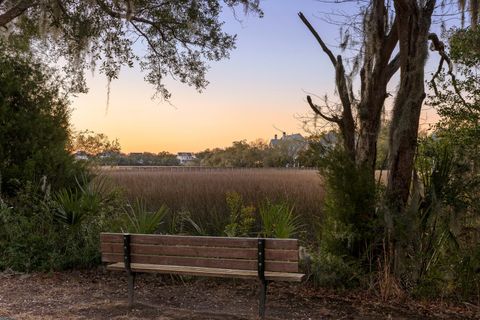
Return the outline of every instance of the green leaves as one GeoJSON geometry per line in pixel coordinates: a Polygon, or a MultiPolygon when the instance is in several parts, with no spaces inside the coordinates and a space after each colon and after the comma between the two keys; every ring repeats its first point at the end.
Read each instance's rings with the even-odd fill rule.
{"type": "Polygon", "coordinates": [[[301,227],[299,217],[294,214],[294,208],[288,205],[286,202],[274,204],[267,200],[260,206],[259,211],[263,226],[262,231],[262,236],[270,238],[289,238],[294,237],[301,227]]]}
{"type": "Polygon", "coordinates": [[[168,208],[166,206],[162,205],[157,211],[153,212],[148,211],[146,207],[146,203],[143,201],[138,199],[132,204],[128,204],[125,209],[124,214],[121,218],[121,231],[123,232],[145,234],[152,234],[156,232],[163,221],[165,217],[168,212],[168,208]]]}
{"type": "Polygon", "coordinates": [[[12,54],[1,42],[0,45],[0,170],[2,174],[1,187],[2,192],[8,196],[14,196],[18,189],[18,185],[30,181],[45,179],[47,185],[54,189],[62,187],[75,187],[74,176],[82,172],[82,165],[74,162],[68,150],[70,130],[69,123],[69,105],[67,100],[60,95],[60,85],[45,65],[40,64],[28,55],[12,54]]]}
{"type": "MultiPolygon", "coordinates": [[[[246,13],[262,14],[257,0],[191,0],[169,1],[138,0],[134,1],[99,0],[92,1],[79,0],[67,1],[51,1],[31,2],[18,19],[6,21],[0,18],[0,27],[9,27],[8,43],[16,49],[32,50],[55,64],[61,58],[67,62],[63,70],[69,78],[72,91],[83,92],[87,90],[85,82],[85,70],[94,69],[98,63],[100,72],[106,75],[109,81],[118,77],[122,67],[132,67],[136,61],[145,73],[145,80],[154,86],[157,94],[166,99],[170,98],[170,93],[164,84],[166,76],[172,76],[176,79],[200,91],[207,86],[206,74],[208,61],[215,61],[227,58],[235,45],[235,36],[223,31],[221,16],[222,3],[233,9],[242,5],[246,13]]],[[[4,1],[0,6],[0,17],[17,3],[13,1],[4,1]]]]}
{"type": "Polygon", "coordinates": [[[253,227],[255,223],[255,208],[252,206],[246,206],[244,205],[242,196],[236,192],[226,192],[226,200],[230,213],[230,222],[225,228],[224,233],[229,237],[244,236],[248,236],[251,234],[253,227]]]}
{"type": "Polygon", "coordinates": [[[85,209],[82,197],[76,192],[65,189],[62,189],[55,194],[54,199],[57,202],[58,206],[55,211],[54,217],[57,222],[64,224],[71,227],[75,227],[81,225],[87,214],[88,213],[85,209]]]}

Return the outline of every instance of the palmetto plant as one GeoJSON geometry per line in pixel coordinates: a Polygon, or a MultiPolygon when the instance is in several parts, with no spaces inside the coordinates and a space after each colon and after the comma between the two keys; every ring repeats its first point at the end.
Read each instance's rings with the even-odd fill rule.
{"type": "Polygon", "coordinates": [[[301,227],[299,217],[294,214],[294,208],[285,202],[274,204],[267,200],[260,206],[259,211],[262,221],[262,234],[264,237],[279,238],[287,238],[291,237],[297,233],[301,227]]]}
{"type": "Polygon", "coordinates": [[[58,222],[72,227],[75,226],[79,226],[89,214],[95,214],[100,212],[104,196],[108,196],[105,186],[105,179],[98,178],[95,184],[91,183],[92,177],[87,174],[83,174],[75,178],[77,186],[75,189],[60,189],[54,194],[53,199],[56,203],[56,209],[54,213],[54,219],[58,222]]]}
{"type": "Polygon", "coordinates": [[[166,230],[170,234],[178,234],[201,235],[206,235],[208,234],[202,223],[194,221],[191,214],[189,210],[184,209],[176,212],[173,212],[170,216],[166,230]]]}
{"type": "Polygon", "coordinates": [[[57,204],[56,209],[54,213],[54,218],[57,222],[73,227],[81,225],[87,214],[87,210],[84,209],[83,200],[81,194],[77,191],[71,191],[66,189],[62,189],[54,194],[54,200],[57,204]]]}
{"type": "Polygon", "coordinates": [[[449,249],[455,251],[459,248],[458,238],[459,232],[456,227],[460,220],[467,206],[464,202],[464,189],[467,183],[456,177],[454,154],[449,144],[427,140],[420,145],[416,163],[417,170],[420,180],[420,186],[414,185],[410,210],[410,215],[416,218],[416,232],[411,233],[419,237],[415,240],[420,259],[419,278],[427,273],[449,249]]]}
{"type": "Polygon", "coordinates": [[[126,206],[124,215],[122,216],[121,227],[122,232],[136,233],[143,234],[151,234],[156,232],[163,221],[169,209],[163,204],[157,211],[153,212],[148,211],[145,202],[137,198],[133,204],[129,204],[126,206]]]}

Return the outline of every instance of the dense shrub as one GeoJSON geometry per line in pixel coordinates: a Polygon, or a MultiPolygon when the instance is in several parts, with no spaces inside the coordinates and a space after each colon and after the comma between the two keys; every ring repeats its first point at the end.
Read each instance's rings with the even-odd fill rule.
{"type": "Polygon", "coordinates": [[[408,213],[410,224],[408,240],[411,247],[411,258],[408,262],[413,291],[417,294],[423,296],[459,296],[463,299],[475,296],[479,299],[480,279],[480,240],[479,236],[480,226],[480,208],[478,198],[480,187],[480,178],[472,168],[472,162],[465,158],[461,152],[457,152],[458,145],[453,145],[447,138],[430,138],[422,139],[419,147],[416,166],[419,181],[414,185],[410,209],[408,213]]]}
{"type": "Polygon", "coordinates": [[[0,44],[0,269],[10,268],[22,271],[64,269],[91,266],[99,262],[98,242],[99,232],[105,229],[117,207],[115,193],[105,193],[101,190],[103,183],[91,184],[92,173],[81,163],[75,162],[70,152],[69,103],[61,89],[62,83],[57,81],[47,67],[29,57],[9,52],[0,44]]]}
{"type": "Polygon", "coordinates": [[[60,190],[52,196],[42,191],[39,185],[27,183],[25,187],[17,193],[16,197],[7,202],[2,200],[0,210],[0,269],[10,268],[18,271],[53,270],[90,267],[99,263],[99,233],[109,229],[109,225],[119,206],[119,198],[117,194],[113,193],[106,195],[97,189],[92,189],[91,185],[79,185],[76,192],[71,193],[65,189],[60,190]]]}
{"type": "Polygon", "coordinates": [[[314,271],[317,270],[316,280],[319,285],[350,286],[357,284],[360,276],[369,272],[376,261],[372,261],[373,253],[379,251],[378,247],[383,237],[382,220],[375,206],[377,193],[376,186],[369,178],[368,172],[357,167],[339,147],[329,149],[319,161],[320,169],[325,182],[325,191],[324,212],[319,230],[319,251],[315,256],[314,271]]]}
{"type": "Polygon", "coordinates": [[[55,81],[53,76],[44,65],[36,62],[30,57],[11,54],[0,44],[0,188],[1,194],[8,196],[14,196],[16,192],[24,186],[27,181],[36,181],[43,180],[43,183],[54,189],[62,187],[75,187],[74,176],[78,175],[83,171],[82,164],[75,162],[68,149],[70,132],[68,100],[60,94],[61,83],[55,81]]]}
{"type": "Polygon", "coordinates": [[[225,228],[225,233],[228,237],[243,236],[247,236],[251,235],[255,224],[255,208],[251,205],[244,205],[243,198],[239,193],[233,192],[226,192],[226,201],[229,208],[230,215],[229,216],[229,224],[225,228]]]}

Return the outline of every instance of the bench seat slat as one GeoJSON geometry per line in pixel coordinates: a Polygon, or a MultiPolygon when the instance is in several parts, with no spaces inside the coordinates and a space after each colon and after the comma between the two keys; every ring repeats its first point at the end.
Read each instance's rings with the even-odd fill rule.
{"type": "MultiPolygon", "coordinates": [[[[250,270],[257,271],[257,260],[233,259],[222,259],[196,257],[174,256],[146,255],[138,255],[132,254],[131,259],[132,263],[169,265],[214,268],[233,269],[250,270]]],[[[265,261],[265,271],[288,272],[298,272],[298,262],[271,261],[265,261]]],[[[125,259],[122,254],[114,254],[102,253],[102,262],[121,262],[125,259]]]]}
{"type": "MultiPolygon", "coordinates": [[[[141,244],[131,244],[131,254],[178,256],[200,257],[211,258],[219,258],[246,259],[253,260],[257,259],[257,248],[236,248],[214,247],[182,246],[145,245],[141,244]]],[[[285,250],[267,249],[265,253],[266,260],[279,261],[298,261],[298,250],[285,250]]],[[[123,244],[119,243],[113,243],[103,242],[101,245],[101,252],[108,254],[123,254],[123,244]]]]}
{"type": "MultiPolygon", "coordinates": [[[[171,274],[218,277],[235,278],[242,278],[247,279],[258,278],[257,271],[249,270],[228,269],[220,268],[210,268],[186,266],[158,265],[152,264],[131,263],[131,267],[132,271],[137,272],[162,273],[171,274]]],[[[266,271],[265,276],[266,280],[277,281],[301,282],[305,275],[304,274],[283,272],[272,272],[266,271]]],[[[107,265],[107,270],[120,271],[125,271],[123,262],[107,265]]]]}
{"type": "MultiPolygon", "coordinates": [[[[162,235],[147,235],[131,234],[131,244],[173,245],[194,246],[216,247],[239,248],[255,248],[258,240],[257,238],[243,238],[195,236],[162,235]]],[[[298,250],[298,239],[272,239],[268,238],[266,241],[266,249],[298,250]]],[[[118,243],[123,243],[123,234],[113,233],[101,233],[101,242],[118,243]]]]}

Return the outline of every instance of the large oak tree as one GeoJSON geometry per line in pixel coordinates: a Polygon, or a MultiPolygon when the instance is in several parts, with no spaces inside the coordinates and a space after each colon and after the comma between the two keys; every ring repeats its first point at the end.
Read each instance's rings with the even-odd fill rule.
{"type": "Polygon", "coordinates": [[[47,53],[52,62],[65,59],[64,71],[70,76],[72,87],[79,92],[85,90],[84,71],[92,68],[99,64],[99,68],[110,80],[118,77],[121,66],[132,66],[137,60],[146,75],[145,80],[153,85],[162,98],[170,98],[170,93],[165,86],[165,77],[170,76],[199,90],[205,88],[208,83],[205,76],[208,67],[206,62],[227,58],[235,45],[235,35],[228,34],[222,30],[223,21],[220,16],[222,8],[239,9],[261,15],[258,0],[91,0],[0,0],[0,33],[10,44],[47,53]],[[137,46],[138,41],[144,42],[144,46],[137,46]]]}

